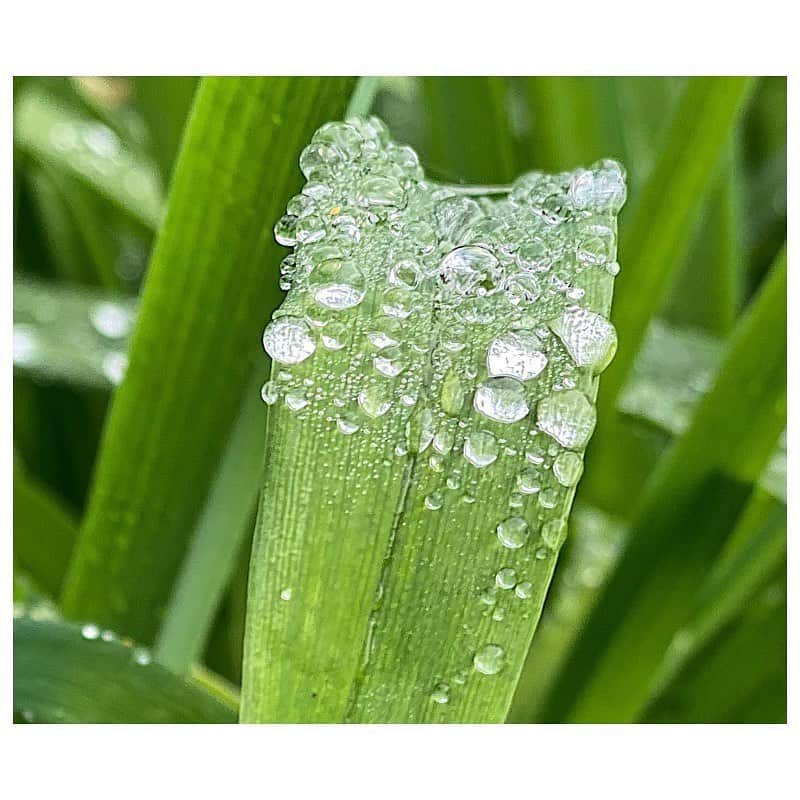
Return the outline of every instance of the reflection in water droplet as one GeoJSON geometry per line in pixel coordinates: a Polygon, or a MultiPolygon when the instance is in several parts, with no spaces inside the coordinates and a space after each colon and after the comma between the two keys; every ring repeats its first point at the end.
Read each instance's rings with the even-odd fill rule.
{"type": "Polygon", "coordinates": [[[532,595],[532,585],[530,581],[525,581],[516,585],[514,590],[517,597],[521,599],[529,599],[532,595]]]}
{"type": "Polygon", "coordinates": [[[498,538],[505,547],[511,549],[519,549],[527,542],[530,532],[528,524],[522,517],[516,516],[512,516],[500,523],[497,528],[497,534],[498,538]]]}
{"type": "Polygon", "coordinates": [[[499,570],[495,577],[495,581],[498,587],[502,589],[510,589],[514,587],[516,580],[516,571],[512,568],[504,568],[499,570]]]}
{"type": "Polygon", "coordinates": [[[440,263],[440,277],[446,289],[456,297],[473,297],[493,294],[501,288],[501,272],[499,262],[490,250],[477,246],[465,246],[456,248],[446,255],[440,263]]]}
{"type": "Polygon", "coordinates": [[[309,288],[316,302],[325,307],[338,311],[354,307],[361,303],[366,293],[366,280],[364,274],[354,261],[347,259],[335,258],[323,262],[313,269],[308,278],[309,288]]]}
{"type": "Polygon", "coordinates": [[[261,389],[261,397],[264,403],[268,405],[274,405],[279,398],[279,386],[275,381],[269,380],[264,383],[261,389]]]}
{"type": "Polygon", "coordinates": [[[101,632],[98,626],[94,624],[84,624],[81,629],[81,634],[84,639],[92,641],[98,639],[101,632]]]}
{"type": "Polygon", "coordinates": [[[437,491],[426,496],[424,503],[427,510],[440,510],[443,504],[443,495],[437,491]]]}
{"type": "Polygon", "coordinates": [[[503,648],[495,644],[488,644],[479,650],[474,656],[473,663],[475,670],[480,673],[487,675],[493,675],[498,673],[502,668],[504,664],[505,656],[503,648]]]}
{"type": "Polygon", "coordinates": [[[355,433],[359,430],[360,425],[357,419],[353,414],[345,413],[338,418],[337,423],[339,431],[346,435],[350,435],[355,433]]]}

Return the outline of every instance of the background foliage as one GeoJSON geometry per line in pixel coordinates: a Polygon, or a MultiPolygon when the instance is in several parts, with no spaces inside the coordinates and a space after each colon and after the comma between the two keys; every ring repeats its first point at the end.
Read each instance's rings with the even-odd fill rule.
{"type": "MultiPolygon", "coordinates": [[[[18,721],[228,721],[234,719],[241,669],[247,572],[256,495],[261,482],[263,411],[256,391],[266,373],[258,333],[277,303],[280,251],[272,242],[272,225],[301,181],[296,159],[316,126],[344,116],[356,82],[351,79],[197,79],[172,77],[120,79],[25,78],[14,83],[14,492],[15,704],[18,721]],[[113,674],[126,693],[96,692],[113,674]]],[[[785,720],[786,590],[785,394],[786,390],[786,84],[783,78],[473,78],[395,78],[358,84],[397,140],[413,145],[431,177],[453,183],[502,183],[529,169],[560,170],[612,155],[629,169],[629,202],[620,219],[620,272],[612,316],[620,335],[620,353],[601,383],[598,431],[589,448],[572,524],[508,721],[772,722],[785,720]]]]}

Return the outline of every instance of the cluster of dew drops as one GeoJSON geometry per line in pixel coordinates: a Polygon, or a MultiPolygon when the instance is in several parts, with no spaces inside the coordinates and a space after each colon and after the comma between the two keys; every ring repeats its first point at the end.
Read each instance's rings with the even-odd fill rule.
{"type": "MultiPolygon", "coordinates": [[[[263,346],[273,361],[273,374],[261,391],[264,402],[327,425],[350,437],[367,431],[396,457],[414,455],[442,478],[441,488],[424,497],[425,510],[439,512],[451,490],[465,503],[475,502],[476,474],[505,459],[518,465],[516,484],[509,493],[509,512],[493,531],[506,552],[522,549],[533,540],[530,519],[535,519],[541,547],[558,550],[566,534],[563,511],[583,471],[582,454],[595,428],[595,410],[586,392],[616,352],[616,334],[610,322],[590,307],[592,287],[616,277],[616,216],[626,198],[624,170],[614,161],[604,160],[591,167],[553,175],[534,172],[521,176],[500,199],[476,196],[426,180],[414,150],[391,141],[384,123],[374,117],[329,123],[320,128],[299,157],[307,182],[275,227],[276,241],[295,250],[281,262],[281,287],[289,293],[263,334],[263,346]],[[535,515],[525,507],[535,501],[535,515]]],[[[504,566],[480,600],[491,608],[498,592],[507,589],[523,600],[533,596],[532,583],[504,566]]],[[[473,668],[486,676],[500,671],[505,657],[502,646],[489,643],[474,654],[473,668]]],[[[435,703],[448,703],[448,684],[438,684],[430,697],[435,703]]]]}

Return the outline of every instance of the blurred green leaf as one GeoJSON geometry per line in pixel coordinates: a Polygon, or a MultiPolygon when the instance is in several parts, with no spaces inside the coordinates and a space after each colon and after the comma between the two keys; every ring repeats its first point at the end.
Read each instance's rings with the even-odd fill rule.
{"type": "Polygon", "coordinates": [[[37,621],[23,617],[14,619],[14,712],[19,721],[41,723],[235,723],[236,714],[207,693],[175,676],[163,667],[151,662],[147,651],[129,646],[104,634],[94,625],[69,625],[55,621],[37,621]]]}
{"type": "Polygon", "coordinates": [[[744,496],[732,483],[749,484],[755,481],[773,451],[785,418],[786,367],[786,261],[784,252],[772,269],[770,277],[735,332],[714,385],[701,402],[686,433],[673,444],[649,480],[635,512],[628,545],[594,609],[582,637],[552,691],[545,720],[620,721],[635,719],[645,703],[659,664],[674,633],[690,619],[700,581],[718,555],[744,496]],[[635,646],[636,659],[629,658],[635,646]],[[740,420],[751,421],[743,428],[740,420]],[[718,477],[725,472],[731,479],[718,477]]]}
{"type": "Polygon", "coordinates": [[[19,97],[15,107],[14,122],[14,144],[31,157],[44,164],[73,176],[149,228],[156,229],[161,221],[163,201],[162,190],[156,168],[128,149],[113,130],[100,122],[83,117],[79,113],[37,89],[32,88],[19,97]]]}
{"type": "Polygon", "coordinates": [[[77,522],[70,511],[43,485],[28,474],[19,461],[15,458],[13,476],[13,515],[14,555],[15,563],[30,574],[40,588],[51,597],[56,599],[60,594],[63,579],[77,534],[77,522]]]}
{"type": "Polygon", "coordinates": [[[307,78],[241,79],[206,79],[200,88],[172,185],[168,215],[158,240],[146,282],[126,376],[115,397],[105,433],[89,507],[65,589],[63,606],[68,616],[93,619],[147,643],[153,641],[196,522],[251,375],[264,316],[277,300],[276,272],[271,277],[264,267],[278,262],[279,250],[272,240],[272,226],[299,181],[295,166],[298,152],[319,123],[342,112],[352,82],[348,79],[307,78]]]}
{"type": "Polygon", "coordinates": [[[429,173],[451,182],[482,183],[502,183],[510,181],[516,175],[513,140],[509,122],[508,105],[508,84],[503,77],[451,77],[428,77],[422,80],[424,103],[427,114],[429,145],[420,153],[429,166],[429,173]]]}

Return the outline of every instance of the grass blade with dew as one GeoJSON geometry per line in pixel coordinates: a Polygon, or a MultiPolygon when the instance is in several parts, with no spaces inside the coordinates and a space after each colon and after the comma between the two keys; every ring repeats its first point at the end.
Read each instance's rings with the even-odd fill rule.
{"type": "Polygon", "coordinates": [[[566,528],[566,518],[581,468],[581,454],[593,428],[597,375],[612,357],[616,338],[604,316],[609,310],[613,280],[603,257],[615,253],[616,214],[625,197],[623,173],[613,161],[557,178],[535,174],[518,179],[508,200],[472,199],[454,189],[427,184],[413,151],[390,142],[383,124],[375,119],[322,127],[300,159],[307,178],[326,187],[304,215],[283,220],[276,233],[286,244],[296,243],[289,295],[263,336],[274,362],[272,379],[263,392],[268,405],[268,463],[251,563],[242,702],[242,721],[498,721],[504,718],[566,528]],[[586,246],[586,261],[573,257],[581,242],[586,246]]]}
{"type": "Polygon", "coordinates": [[[299,184],[291,165],[304,140],[319,122],[344,107],[352,80],[344,78],[208,78],[200,86],[172,183],[167,216],[158,238],[142,296],[140,313],[130,348],[130,364],[110,410],[88,509],[64,591],[63,606],[67,616],[94,620],[148,644],[154,640],[189,541],[251,377],[260,320],[276,300],[276,276],[266,269],[279,258],[271,237],[271,221],[278,216],[278,200],[299,184]],[[291,125],[284,117],[291,110],[291,125]]]}
{"type": "Polygon", "coordinates": [[[138,648],[93,624],[74,625],[52,620],[36,620],[20,617],[14,619],[14,712],[16,721],[38,723],[235,723],[235,712],[198,686],[184,681],[151,660],[147,650],[138,648]]]}

